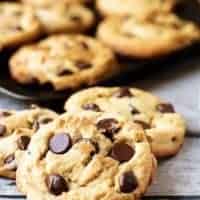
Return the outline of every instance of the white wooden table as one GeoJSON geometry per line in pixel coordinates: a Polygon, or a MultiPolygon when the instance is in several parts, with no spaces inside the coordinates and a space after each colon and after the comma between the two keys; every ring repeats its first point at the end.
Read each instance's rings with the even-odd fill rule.
{"type": "MultiPolygon", "coordinates": [[[[147,66],[148,72],[136,74],[134,73],[126,75],[125,79],[121,81],[121,84],[127,84],[143,88],[153,92],[166,99],[176,105],[178,111],[182,112],[187,118],[192,131],[188,132],[183,148],[177,156],[161,161],[159,165],[157,176],[152,186],[149,190],[144,199],[151,200],[159,199],[160,200],[170,200],[174,199],[179,200],[200,200],[200,130],[198,126],[200,119],[199,103],[200,99],[200,54],[199,56],[195,56],[190,59],[175,65],[171,64],[167,66],[160,66],[160,71],[156,70],[152,70],[151,66],[147,66]],[[193,133],[193,129],[197,129],[193,133]]],[[[23,198],[16,190],[14,182],[9,180],[0,179],[0,200],[23,199],[23,198]]],[[[21,109],[27,106],[27,103],[14,100],[0,93],[0,107],[21,109]]]]}

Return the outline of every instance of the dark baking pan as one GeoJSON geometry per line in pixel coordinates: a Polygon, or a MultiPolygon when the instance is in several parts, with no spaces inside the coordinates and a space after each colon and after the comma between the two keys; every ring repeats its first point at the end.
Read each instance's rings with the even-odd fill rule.
{"type": "MultiPolygon", "coordinates": [[[[156,70],[164,70],[164,66],[170,67],[171,64],[173,64],[173,68],[177,64],[184,63],[185,60],[192,59],[196,56],[198,56],[198,52],[200,52],[200,45],[197,44],[184,50],[175,53],[166,57],[161,58],[152,60],[137,60],[129,59],[121,57],[119,59],[120,64],[122,64],[124,70],[117,76],[114,77],[110,80],[99,84],[104,86],[121,85],[129,85],[135,80],[144,78],[145,74],[149,74],[156,70]]],[[[73,91],[62,91],[58,92],[53,90],[53,89],[50,85],[46,85],[42,87],[35,85],[26,86],[19,84],[11,78],[8,68],[8,61],[9,57],[12,52],[6,52],[0,53],[0,63],[1,67],[0,80],[0,92],[4,93],[8,95],[21,100],[25,100],[41,102],[48,102],[58,100],[66,99],[73,91]]],[[[188,19],[193,20],[200,24],[200,4],[195,1],[183,1],[183,5],[176,8],[175,12],[182,17],[188,19]]]]}

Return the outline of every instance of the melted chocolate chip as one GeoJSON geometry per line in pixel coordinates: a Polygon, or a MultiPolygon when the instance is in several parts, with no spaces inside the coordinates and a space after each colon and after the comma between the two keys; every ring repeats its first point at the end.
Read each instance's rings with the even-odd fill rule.
{"type": "Polygon", "coordinates": [[[11,113],[7,111],[0,111],[0,118],[7,117],[11,115],[11,113]]]}
{"type": "Polygon", "coordinates": [[[0,136],[3,136],[6,132],[6,126],[1,124],[0,125],[0,136]]]}
{"type": "Polygon", "coordinates": [[[162,104],[159,104],[156,106],[156,110],[162,113],[174,113],[175,111],[173,105],[168,103],[160,103],[162,104]]]}
{"type": "Polygon", "coordinates": [[[71,20],[76,21],[81,21],[81,17],[76,15],[71,15],[70,18],[71,20]]]}
{"type": "Polygon", "coordinates": [[[103,119],[99,121],[96,125],[98,130],[107,137],[111,139],[112,139],[113,135],[114,134],[118,133],[121,128],[117,120],[115,119],[109,118],[107,119],[103,119]]]}
{"type": "Polygon", "coordinates": [[[133,156],[135,152],[133,148],[129,145],[125,143],[116,143],[113,147],[111,151],[111,155],[110,156],[114,159],[119,161],[120,162],[126,162],[130,160],[133,156]]]}
{"type": "Polygon", "coordinates": [[[80,45],[86,50],[90,49],[89,48],[88,44],[83,41],[79,43],[81,44],[80,45]]]}
{"type": "Polygon", "coordinates": [[[4,165],[5,163],[9,169],[10,170],[14,171],[18,168],[17,167],[15,160],[15,155],[14,154],[10,154],[12,155],[7,156],[4,161],[4,165]]]}
{"type": "Polygon", "coordinates": [[[130,172],[126,172],[120,177],[119,182],[120,187],[120,191],[124,193],[130,193],[134,191],[138,186],[138,182],[136,177],[132,171],[128,171],[130,172]]]}
{"type": "Polygon", "coordinates": [[[85,110],[89,110],[97,112],[101,112],[101,110],[97,104],[91,103],[87,103],[89,104],[85,104],[81,107],[85,110]]]}
{"type": "Polygon", "coordinates": [[[72,75],[74,73],[68,69],[64,69],[57,74],[59,76],[61,76],[72,75]]]}
{"type": "Polygon", "coordinates": [[[140,112],[136,109],[138,108],[136,108],[132,105],[130,105],[131,109],[131,114],[135,115],[136,114],[140,114],[140,112]]]}
{"type": "Polygon", "coordinates": [[[81,70],[87,69],[92,67],[92,64],[81,60],[77,61],[76,61],[75,65],[81,70]]]}
{"type": "Polygon", "coordinates": [[[49,148],[53,153],[58,154],[63,154],[67,152],[71,147],[72,146],[72,142],[70,136],[68,134],[62,133],[60,134],[55,135],[50,139],[49,144],[49,148]]]}
{"type": "Polygon", "coordinates": [[[21,136],[17,141],[18,148],[21,150],[26,150],[30,142],[30,137],[28,136],[21,136]]]}
{"type": "Polygon", "coordinates": [[[53,174],[46,177],[46,184],[48,188],[49,192],[55,195],[59,195],[63,192],[67,192],[68,191],[68,187],[67,183],[63,177],[57,174],[53,174]]]}
{"type": "Polygon", "coordinates": [[[128,97],[132,97],[133,96],[129,88],[125,87],[124,88],[120,88],[119,91],[114,95],[119,98],[128,97]]]}
{"type": "Polygon", "coordinates": [[[44,119],[40,119],[39,122],[41,124],[46,124],[53,121],[53,119],[51,118],[42,118],[44,119]]]}
{"type": "Polygon", "coordinates": [[[134,122],[142,126],[143,129],[150,129],[151,127],[149,124],[143,121],[139,120],[134,120],[134,122]]]}

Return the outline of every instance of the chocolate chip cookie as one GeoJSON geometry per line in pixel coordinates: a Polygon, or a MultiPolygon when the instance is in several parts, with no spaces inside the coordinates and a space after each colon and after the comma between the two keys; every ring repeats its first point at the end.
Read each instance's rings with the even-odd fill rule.
{"type": "Polygon", "coordinates": [[[58,3],[54,4],[50,4],[45,6],[35,7],[34,9],[37,16],[41,23],[44,30],[46,34],[55,33],[60,33],[64,32],[71,33],[77,33],[84,32],[89,29],[93,25],[94,21],[94,16],[91,10],[79,4],[66,4],[58,2],[58,3]]]}
{"type": "Polygon", "coordinates": [[[0,22],[1,20],[0,27],[0,47],[3,48],[11,48],[17,46],[26,42],[29,42],[38,37],[40,33],[40,24],[37,18],[34,14],[34,13],[33,9],[28,6],[25,6],[17,3],[9,2],[5,3],[7,2],[2,3],[1,1],[0,6],[0,22]]]}
{"type": "Polygon", "coordinates": [[[43,199],[44,200],[54,199],[65,200],[93,200],[101,199],[108,200],[117,199],[136,200],[147,189],[155,169],[155,160],[145,136],[142,128],[137,124],[132,122],[128,122],[121,116],[114,114],[83,112],[85,113],[76,113],[76,115],[66,113],[47,126],[42,128],[34,135],[17,171],[17,185],[20,191],[27,195],[29,200],[43,199]]]}
{"type": "Polygon", "coordinates": [[[100,13],[104,16],[116,15],[121,16],[133,15],[138,18],[142,18],[144,19],[160,13],[165,13],[170,12],[175,5],[177,1],[178,0],[108,0],[97,0],[97,7],[100,13]]]}
{"type": "Polygon", "coordinates": [[[177,50],[179,50],[188,46],[195,42],[200,40],[200,30],[198,26],[191,22],[181,19],[173,14],[168,14],[164,15],[154,15],[151,19],[147,20],[140,20],[133,16],[125,17],[111,17],[104,20],[101,24],[98,29],[98,38],[108,46],[120,54],[131,57],[146,58],[150,58],[167,55],[177,50]]]}
{"type": "Polygon", "coordinates": [[[18,50],[13,56],[10,61],[10,71],[13,78],[20,83],[25,84],[29,84],[37,82],[41,85],[48,83],[52,84],[55,89],[56,90],[73,89],[78,88],[83,85],[93,85],[112,76],[119,71],[119,67],[116,63],[114,53],[100,42],[88,36],[78,35],[68,35],[63,34],[52,36],[42,41],[32,45],[25,46],[18,50]]]}
{"type": "Polygon", "coordinates": [[[21,157],[27,148],[31,139],[31,137],[38,128],[48,123],[57,117],[57,114],[49,110],[37,107],[29,110],[15,111],[0,110],[0,176],[8,177],[11,178],[15,178],[16,170],[17,168],[16,153],[19,149],[21,157]]]}
{"type": "Polygon", "coordinates": [[[87,89],[77,93],[72,96],[66,103],[65,108],[68,112],[77,113],[81,111],[85,110],[97,113],[105,112],[109,112],[118,113],[125,117],[129,120],[133,121],[138,124],[144,129],[148,139],[152,147],[152,150],[156,157],[164,157],[171,156],[177,153],[180,149],[184,141],[185,129],[185,123],[182,117],[177,113],[176,113],[174,108],[171,104],[164,102],[155,96],[151,94],[141,90],[133,88],[117,88],[119,87],[111,88],[97,87],[95,88],[87,89]]]}

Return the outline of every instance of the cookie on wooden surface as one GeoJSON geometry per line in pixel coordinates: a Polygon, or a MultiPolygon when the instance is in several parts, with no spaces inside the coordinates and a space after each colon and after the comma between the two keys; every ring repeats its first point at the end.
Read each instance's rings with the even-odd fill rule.
{"type": "Polygon", "coordinates": [[[36,108],[19,111],[15,111],[1,110],[0,113],[0,176],[11,178],[15,178],[16,170],[17,168],[16,153],[19,149],[22,155],[25,150],[26,150],[28,146],[32,136],[38,128],[45,125],[57,117],[58,115],[52,111],[37,107],[36,108]]]}
{"type": "Polygon", "coordinates": [[[135,200],[145,192],[155,171],[156,163],[150,147],[147,141],[142,128],[137,123],[129,122],[121,116],[114,114],[105,114],[85,112],[84,113],[68,114],[64,114],[46,127],[41,128],[32,139],[27,152],[21,161],[22,163],[18,169],[17,174],[17,185],[20,191],[27,195],[28,200],[35,200],[40,199],[47,200],[52,199],[67,200],[95,200],[99,199],[110,200],[135,200]]]}
{"type": "Polygon", "coordinates": [[[111,88],[107,87],[96,87],[81,91],[71,96],[65,105],[65,109],[69,112],[76,113],[85,110],[97,113],[108,112],[117,113],[138,124],[144,129],[152,148],[152,150],[156,157],[164,157],[171,156],[177,153],[180,149],[184,141],[185,129],[186,129],[184,120],[183,120],[182,116],[175,112],[174,108],[171,104],[164,102],[157,97],[147,92],[134,88],[123,88],[115,87],[111,88]]]}

